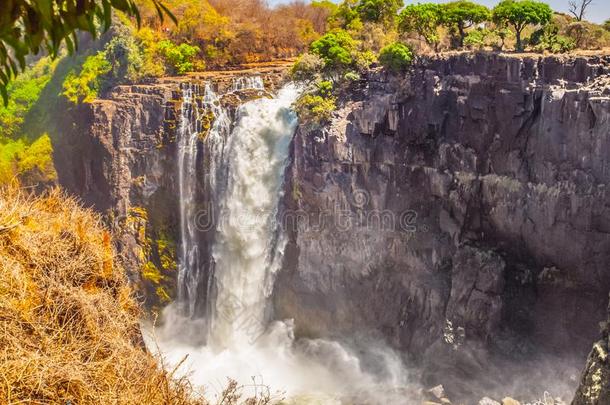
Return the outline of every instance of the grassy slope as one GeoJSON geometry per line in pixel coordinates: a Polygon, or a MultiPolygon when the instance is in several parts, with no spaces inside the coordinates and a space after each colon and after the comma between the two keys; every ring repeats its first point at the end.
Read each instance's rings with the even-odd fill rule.
{"type": "Polygon", "coordinates": [[[192,392],[185,380],[174,380],[143,347],[139,330],[139,310],[123,271],[115,259],[109,234],[101,225],[98,217],[55,190],[40,198],[26,197],[18,189],[0,189],[0,317],[2,323],[0,337],[0,403],[65,404],[205,404],[204,400],[192,399],[192,392]]]}

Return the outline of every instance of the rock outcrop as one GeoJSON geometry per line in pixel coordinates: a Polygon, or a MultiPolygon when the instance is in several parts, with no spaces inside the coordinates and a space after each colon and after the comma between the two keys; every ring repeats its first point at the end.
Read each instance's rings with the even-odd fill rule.
{"type": "Polygon", "coordinates": [[[512,366],[504,362],[507,357],[526,364],[542,353],[580,356],[581,362],[598,332],[598,322],[603,318],[610,286],[610,192],[610,109],[609,58],[514,57],[490,54],[462,54],[423,62],[401,77],[373,73],[345,99],[329,124],[323,128],[301,125],[293,141],[292,164],[287,173],[283,219],[290,237],[285,265],[275,284],[274,302],[277,318],[293,318],[302,336],[351,336],[369,329],[409,355],[413,362],[425,365],[425,378],[430,385],[441,383],[458,395],[469,395],[466,380],[475,380],[478,387],[489,385],[512,366]],[[443,381],[443,375],[460,375],[457,383],[443,381]]]}
{"type": "Polygon", "coordinates": [[[580,385],[573,400],[572,405],[601,405],[610,403],[610,361],[609,357],[610,349],[610,305],[608,309],[609,319],[602,324],[602,336],[594,345],[588,357],[582,376],[580,385]]]}

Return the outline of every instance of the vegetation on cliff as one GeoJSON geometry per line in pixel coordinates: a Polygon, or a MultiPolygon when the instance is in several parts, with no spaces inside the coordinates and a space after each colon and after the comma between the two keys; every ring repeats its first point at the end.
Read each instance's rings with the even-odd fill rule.
{"type": "Polygon", "coordinates": [[[491,50],[500,51],[510,49],[560,53],[580,49],[599,49],[610,45],[610,32],[603,27],[578,18],[554,12],[546,3],[534,0],[502,0],[492,9],[467,0],[459,0],[441,4],[431,3],[410,4],[404,7],[401,1],[390,1],[345,0],[338,5],[328,7],[330,12],[326,22],[326,33],[310,44],[308,52],[298,59],[291,72],[293,80],[308,83],[308,89],[296,106],[301,116],[306,122],[321,123],[328,120],[336,104],[339,92],[350,88],[351,84],[368,71],[371,66],[380,65],[391,71],[403,71],[410,65],[415,55],[448,50],[491,50]],[[320,93],[318,84],[324,81],[332,82],[332,90],[325,95],[320,93]]]}
{"type": "Polygon", "coordinates": [[[84,210],[73,200],[54,190],[39,198],[26,197],[20,190],[3,188],[0,193],[0,310],[3,320],[0,339],[0,403],[63,403],[92,404],[106,403],[129,404],[205,404],[204,399],[198,399],[185,379],[173,379],[171,371],[163,369],[159,362],[144,349],[139,329],[140,312],[123,270],[114,255],[110,235],[100,224],[100,219],[90,211],[84,210]]]}

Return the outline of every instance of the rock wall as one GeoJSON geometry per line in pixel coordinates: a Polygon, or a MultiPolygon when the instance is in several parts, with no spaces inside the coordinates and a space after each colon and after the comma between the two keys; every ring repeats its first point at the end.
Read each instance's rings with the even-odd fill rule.
{"type": "MultiPolygon", "coordinates": [[[[373,71],[344,101],[329,124],[321,128],[301,125],[293,141],[291,165],[286,175],[285,206],[281,215],[289,236],[285,265],[275,284],[274,303],[277,318],[294,318],[301,336],[352,336],[368,329],[408,355],[411,362],[424,365],[424,381],[447,384],[448,374],[461,376],[450,388],[458,397],[474,390],[463,381],[495,379],[510,366],[506,359],[524,363],[546,353],[579,358],[578,367],[598,332],[598,323],[604,317],[610,283],[610,195],[607,189],[610,178],[610,58],[513,57],[490,54],[461,54],[421,62],[407,74],[396,77],[373,71]]],[[[573,374],[564,377],[577,382],[573,374]]]]}

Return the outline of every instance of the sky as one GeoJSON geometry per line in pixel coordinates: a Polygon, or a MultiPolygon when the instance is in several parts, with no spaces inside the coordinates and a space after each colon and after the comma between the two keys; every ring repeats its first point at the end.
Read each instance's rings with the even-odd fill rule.
{"type": "MultiPolygon", "coordinates": [[[[595,22],[600,23],[610,18],[610,0],[593,0],[593,3],[589,7],[587,14],[586,19],[595,22]]],[[[545,0],[545,2],[551,6],[554,10],[562,12],[567,12],[568,8],[568,0],[545,0]]],[[[498,0],[473,0],[476,2],[487,6],[492,7],[500,1],[498,0]]],[[[430,1],[440,3],[446,2],[449,0],[405,0],[405,4],[430,1]]],[[[268,0],[270,4],[279,4],[288,2],[291,0],[268,0]]],[[[341,0],[332,0],[338,2],[341,0]]]]}

